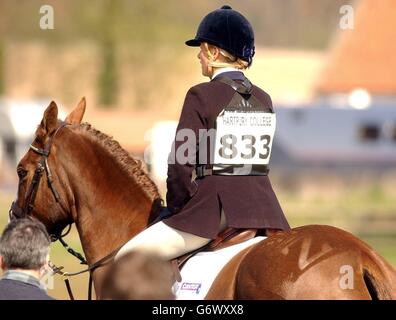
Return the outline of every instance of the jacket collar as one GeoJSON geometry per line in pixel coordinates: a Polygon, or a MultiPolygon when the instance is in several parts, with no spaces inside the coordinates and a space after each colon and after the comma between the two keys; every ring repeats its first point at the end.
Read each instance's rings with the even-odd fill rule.
{"type": "Polygon", "coordinates": [[[2,279],[12,280],[21,282],[35,286],[44,290],[44,286],[43,285],[37,278],[27,274],[26,273],[13,270],[9,270],[5,272],[1,278],[2,279]]]}
{"type": "Polygon", "coordinates": [[[215,76],[211,81],[213,81],[220,77],[227,77],[232,79],[233,80],[242,80],[242,82],[245,78],[243,72],[239,71],[226,71],[228,72],[223,72],[215,76]]]}

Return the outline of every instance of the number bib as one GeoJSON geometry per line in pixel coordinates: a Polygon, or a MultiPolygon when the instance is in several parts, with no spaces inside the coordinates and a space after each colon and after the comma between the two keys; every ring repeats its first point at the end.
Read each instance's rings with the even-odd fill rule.
{"type": "Polygon", "coordinates": [[[232,112],[224,110],[216,119],[216,133],[214,153],[214,164],[236,164],[234,165],[249,164],[268,165],[272,148],[272,144],[276,126],[276,117],[274,113],[262,112],[232,112]]]}

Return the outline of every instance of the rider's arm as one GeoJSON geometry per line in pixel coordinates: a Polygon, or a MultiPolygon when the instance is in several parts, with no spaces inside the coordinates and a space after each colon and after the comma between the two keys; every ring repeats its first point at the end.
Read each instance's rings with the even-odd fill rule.
{"type": "Polygon", "coordinates": [[[197,187],[192,180],[192,173],[195,168],[196,158],[198,145],[199,129],[205,129],[207,126],[206,119],[204,115],[205,106],[204,97],[195,86],[188,91],[185,99],[179,122],[176,133],[176,137],[172,149],[168,163],[167,194],[167,207],[172,214],[179,212],[190,199],[195,192],[197,187]],[[187,139],[186,135],[190,136],[187,139]]]}

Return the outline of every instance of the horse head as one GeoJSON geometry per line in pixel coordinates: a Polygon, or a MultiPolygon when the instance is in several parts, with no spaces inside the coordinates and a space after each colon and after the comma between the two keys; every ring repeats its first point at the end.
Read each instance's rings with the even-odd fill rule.
{"type": "Polygon", "coordinates": [[[58,120],[58,108],[55,102],[51,102],[45,111],[42,119],[35,133],[34,139],[29,149],[17,165],[17,172],[19,180],[18,186],[17,197],[13,203],[10,210],[10,219],[26,217],[33,217],[43,222],[47,229],[53,240],[59,239],[60,234],[65,227],[72,223],[71,206],[72,201],[70,191],[67,184],[67,175],[60,165],[59,152],[66,135],[64,131],[67,126],[80,124],[84,114],[86,105],[85,97],[83,98],[74,110],[68,115],[64,121],[58,120]]]}
{"type": "Polygon", "coordinates": [[[157,187],[144,171],[140,161],[136,160],[109,136],[95,129],[88,123],[81,123],[87,105],[84,97],[74,110],[62,121],[58,119],[58,109],[55,102],[51,102],[45,111],[29,149],[17,166],[19,181],[17,196],[10,209],[10,219],[25,217],[36,218],[43,223],[54,241],[60,238],[62,230],[69,225],[75,223],[88,262],[95,262],[127,241],[135,234],[142,230],[157,217],[162,201],[157,187]]]}

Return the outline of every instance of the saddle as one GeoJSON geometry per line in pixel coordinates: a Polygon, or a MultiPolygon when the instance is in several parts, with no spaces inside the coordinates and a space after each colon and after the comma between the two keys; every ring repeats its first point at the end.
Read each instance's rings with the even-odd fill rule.
{"type": "Polygon", "coordinates": [[[187,260],[195,255],[200,252],[207,251],[215,251],[229,247],[243,242],[251,239],[257,236],[264,235],[269,236],[281,230],[277,229],[244,229],[228,228],[218,234],[217,238],[213,240],[206,245],[193,251],[187,253],[176,258],[171,261],[175,276],[176,279],[179,283],[182,279],[181,278],[180,271],[183,267],[187,260]]]}

